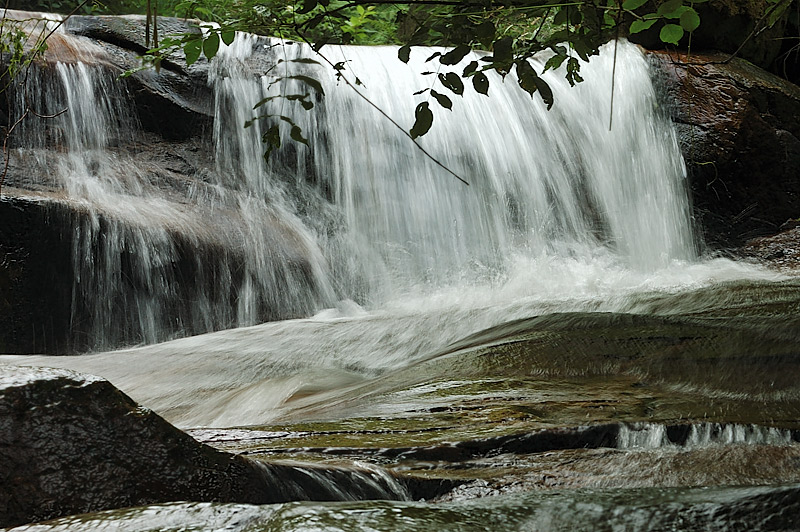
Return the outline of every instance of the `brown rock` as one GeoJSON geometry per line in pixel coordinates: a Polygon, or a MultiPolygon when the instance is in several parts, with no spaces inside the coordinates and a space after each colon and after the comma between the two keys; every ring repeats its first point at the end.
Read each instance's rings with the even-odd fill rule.
{"type": "Polygon", "coordinates": [[[663,78],[667,101],[672,102],[671,112],[679,130],[683,153],[687,163],[696,214],[711,244],[738,245],[751,238],[775,233],[786,219],[798,216],[800,207],[800,88],[760,69],[745,61],[720,54],[694,54],[655,52],[651,54],[663,78]]]}

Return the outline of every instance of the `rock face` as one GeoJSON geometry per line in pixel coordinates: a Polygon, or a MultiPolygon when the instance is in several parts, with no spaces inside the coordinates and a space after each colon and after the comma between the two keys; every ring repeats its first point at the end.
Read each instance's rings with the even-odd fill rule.
{"type": "MultiPolygon", "coordinates": [[[[75,17],[49,39],[45,59],[30,69],[25,88],[13,87],[0,95],[11,111],[0,125],[11,126],[24,111],[22,94],[35,95],[36,113],[59,116],[48,119],[30,115],[14,130],[7,173],[3,177],[0,211],[0,306],[5,310],[0,318],[0,348],[7,353],[72,353],[106,349],[261,322],[309,315],[319,309],[329,292],[314,271],[317,249],[306,237],[304,225],[277,207],[263,190],[259,196],[240,186],[231,169],[217,171],[211,134],[215,100],[208,79],[208,61],[201,59],[188,68],[180,52],[163,59],[159,73],[148,68],[121,79],[119,74],[140,66],[139,54],[145,51],[143,17],[75,17]]],[[[196,21],[159,19],[160,35],[197,32],[196,21]]],[[[25,19],[30,14],[11,11],[10,18],[25,19]]]]}
{"type": "Polygon", "coordinates": [[[199,443],[149,410],[140,407],[105,380],[64,370],[3,366],[0,370],[0,496],[0,528],[72,514],[177,500],[265,503],[305,500],[401,499],[406,494],[390,477],[375,472],[283,464],[261,464],[199,443]]]}
{"type": "Polygon", "coordinates": [[[724,246],[739,245],[750,238],[776,233],[786,220],[800,214],[800,88],[760,69],[745,61],[720,54],[693,54],[653,52],[652,56],[662,79],[667,101],[672,103],[671,111],[678,128],[682,148],[688,167],[696,215],[710,243],[724,246]]]}

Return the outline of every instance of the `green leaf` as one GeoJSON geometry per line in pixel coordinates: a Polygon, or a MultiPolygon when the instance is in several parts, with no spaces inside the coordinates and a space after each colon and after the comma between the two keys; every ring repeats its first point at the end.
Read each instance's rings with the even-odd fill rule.
{"type": "Polygon", "coordinates": [[[274,149],[280,148],[281,144],[280,133],[278,125],[272,125],[262,136],[262,142],[268,145],[267,149],[264,154],[264,158],[268,159],[274,149]]]}
{"type": "Polygon", "coordinates": [[[464,86],[462,81],[458,74],[450,72],[446,74],[439,74],[438,77],[439,81],[447,88],[457,95],[463,95],[464,90],[464,86]]]}
{"type": "Polygon", "coordinates": [[[661,42],[677,45],[680,40],[684,34],[684,29],[680,25],[674,24],[667,24],[661,29],[660,36],[661,42]]]}
{"type": "Polygon", "coordinates": [[[269,96],[264,98],[258,102],[253,106],[253,109],[257,109],[258,107],[262,106],[272,100],[281,97],[280,95],[272,95],[274,96],[269,96]]]}
{"type": "Polygon", "coordinates": [[[440,52],[436,52],[427,58],[425,62],[429,62],[438,57],[442,55],[440,52]]]}
{"type": "Polygon", "coordinates": [[[306,14],[313,10],[316,6],[317,6],[318,2],[317,0],[304,0],[302,8],[297,12],[301,14],[306,14]]]}
{"type": "Polygon", "coordinates": [[[475,27],[474,33],[477,39],[483,46],[487,47],[491,46],[496,34],[496,28],[493,22],[489,21],[485,21],[475,27]]]}
{"type": "Polygon", "coordinates": [[[184,46],[184,52],[186,59],[187,67],[194,63],[199,59],[201,52],[201,42],[198,38],[197,40],[188,41],[184,46]]]}
{"type": "Polygon", "coordinates": [[[682,6],[682,0],[668,0],[661,4],[657,10],[657,14],[661,16],[668,17],[676,11],[682,6]]]}
{"type": "Polygon", "coordinates": [[[517,73],[518,83],[520,87],[532,96],[539,89],[535,80],[539,78],[534,69],[526,59],[522,59],[516,63],[517,67],[516,69],[517,73]]]}
{"type": "Polygon", "coordinates": [[[568,17],[569,7],[561,7],[555,15],[553,19],[553,25],[561,25],[567,23],[568,17]]]}
{"type": "Polygon", "coordinates": [[[574,36],[571,42],[572,47],[581,59],[587,62],[589,61],[589,56],[597,51],[593,52],[583,39],[574,36]]]}
{"type": "Polygon", "coordinates": [[[466,77],[473,73],[477,71],[479,65],[477,61],[471,61],[464,69],[462,75],[462,77],[466,77]]]}
{"type": "Polygon", "coordinates": [[[295,79],[303,82],[315,89],[319,93],[324,95],[324,91],[321,83],[317,80],[308,76],[302,75],[292,75],[294,76],[289,76],[285,79],[295,79]]]}
{"type": "Polygon", "coordinates": [[[544,71],[551,69],[558,69],[563,63],[567,59],[567,55],[558,54],[551,57],[545,64],[544,71]]]}
{"type": "MultiPolygon", "coordinates": [[[[320,62],[310,58],[298,58],[294,59],[291,59],[287,61],[291,63],[306,64],[313,64],[318,65],[322,64],[320,62]]],[[[279,58],[278,63],[284,62],[284,60],[279,58]]]]}
{"type": "Polygon", "coordinates": [[[478,93],[483,94],[488,96],[489,81],[486,75],[482,72],[477,72],[472,78],[473,87],[478,93]]]}
{"type": "Polygon", "coordinates": [[[513,41],[511,37],[504,37],[493,42],[493,54],[491,58],[493,62],[493,68],[502,75],[510,71],[513,61],[513,54],[512,49],[513,41]]]}
{"type": "Polygon", "coordinates": [[[627,0],[622,4],[622,8],[626,10],[634,10],[640,7],[650,0],[627,0]]]}
{"type": "Polygon", "coordinates": [[[430,109],[428,102],[422,102],[416,107],[415,114],[415,122],[409,133],[410,133],[412,139],[415,139],[426,134],[431,128],[433,120],[433,114],[430,109]]]}
{"type": "Polygon", "coordinates": [[[220,42],[220,38],[218,33],[212,31],[208,36],[203,42],[203,52],[207,59],[211,60],[216,54],[219,48],[220,42]]]}
{"type": "Polygon", "coordinates": [[[580,69],[580,63],[577,58],[570,57],[567,63],[567,71],[566,78],[572,87],[575,83],[583,82],[583,78],[579,75],[580,69]]]}
{"type": "Polygon", "coordinates": [[[700,19],[698,14],[693,8],[689,8],[680,16],[680,25],[684,30],[688,32],[692,32],[698,28],[700,24],[700,19]]]}
{"type": "MultiPolygon", "coordinates": [[[[772,8],[767,18],[767,24],[770,28],[776,24],[782,17],[786,11],[793,3],[789,1],[782,1],[784,2],[772,8]]],[[[777,0],[770,3],[776,3],[781,0],[777,0]]]]}
{"type": "Polygon", "coordinates": [[[223,42],[227,45],[231,45],[233,42],[235,38],[235,31],[233,30],[228,30],[221,32],[221,38],[223,42]]]}
{"type": "Polygon", "coordinates": [[[398,58],[404,63],[408,63],[410,59],[410,45],[407,44],[402,46],[398,50],[398,58]]]}
{"type": "Polygon", "coordinates": [[[547,105],[547,109],[550,110],[554,103],[554,99],[552,91],[550,87],[541,77],[537,76],[534,81],[538,89],[540,95],[543,101],[547,105]]]}
{"type": "Polygon", "coordinates": [[[430,91],[431,96],[433,96],[441,106],[449,110],[452,110],[452,102],[449,97],[438,92],[432,89],[430,91]]]}
{"type": "Polygon", "coordinates": [[[308,140],[302,136],[302,130],[298,125],[293,125],[290,132],[290,136],[294,141],[300,142],[308,146],[308,140]]]}
{"type": "Polygon", "coordinates": [[[634,34],[648,29],[654,25],[657,21],[657,19],[653,19],[649,20],[636,20],[631,23],[629,31],[630,34],[634,34]]]}
{"type": "Polygon", "coordinates": [[[465,56],[471,52],[471,47],[464,45],[460,45],[440,57],[440,63],[444,65],[455,65],[459,63],[465,56]]]}
{"type": "Polygon", "coordinates": [[[674,11],[665,15],[664,14],[664,18],[671,19],[680,19],[680,18],[683,14],[685,12],[689,9],[691,9],[687,6],[680,6],[674,11]]]}

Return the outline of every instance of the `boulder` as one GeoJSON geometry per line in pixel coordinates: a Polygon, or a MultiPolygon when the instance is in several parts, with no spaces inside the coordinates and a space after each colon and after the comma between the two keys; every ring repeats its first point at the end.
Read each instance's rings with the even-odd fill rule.
{"type": "Polygon", "coordinates": [[[146,408],[140,407],[106,380],[65,370],[2,365],[0,369],[0,500],[0,528],[73,514],[172,501],[214,501],[258,504],[304,500],[404,499],[406,491],[389,476],[376,471],[310,466],[292,463],[266,464],[214,449],[198,442],[146,408]]]}
{"type": "Polygon", "coordinates": [[[687,164],[696,214],[709,244],[736,247],[751,238],[776,233],[785,221],[800,215],[800,88],[743,60],[723,54],[697,54],[652,52],[651,56],[678,129],[682,149],[687,164]]]}

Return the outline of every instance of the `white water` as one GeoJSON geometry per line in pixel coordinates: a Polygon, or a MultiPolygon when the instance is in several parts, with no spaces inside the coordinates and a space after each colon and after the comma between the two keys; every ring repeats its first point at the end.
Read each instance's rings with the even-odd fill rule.
{"type": "Polygon", "coordinates": [[[616,445],[621,449],[646,449],[675,448],[681,446],[692,448],[734,444],[749,445],[789,445],[794,443],[792,431],[769,427],[764,427],[755,425],[704,423],[692,424],[685,442],[672,442],[668,436],[666,426],[659,424],[642,423],[638,424],[622,424],[616,445]]]}
{"type": "MultiPolygon", "coordinates": [[[[263,77],[247,69],[259,53],[289,59],[309,52],[298,45],[272,46],[274,42],[241,35],[211,66],[209,81],[215,92],[215,167],[181,199],[164,192],[110,145],[138,126],[120,121],[131,112],[113,107],[128,97],[106,83],[107,72],[78,63],[56,65],[61,85],[51,90],[54,107],[66,97],[71,111],[58,122],[67,146],[54,175],[69,201],[85,205],[89,222],[75,228],[76,306],[87,305],[96,319],[91,325],[98,347],[119,340],[118,328],[130,328],[121,341],[153,342],[184,328],[196,331],[255,324],[267,310],[310,318],[228,330],[129,350],[73,358],[7,357],[8,362],[65,366],[106,377],[132,397],[184,426],[224,426],[265,423],[291,411],[293,398],[343,388],[426,357],[464,336],[505,321],[547,312],[577,310],[627,311],[644,303],[652,292],[676,292],[740,278],[775,279],[774,275],[726,260],[699,261],[690,223],[683,165],[672,125],[660,114],[644,56],[630,44],[619,45],[613,131],[608,131],[612,56],[609,48],[583,68],[586,82],[569,89],[559,72],[546,74],[557,96],[551,112],[507,81],[493,78],[489,99],[468,89],[463,98],[453,96],[454,111],[436,110],[434,129],[419,141],[437,158],[471,183],[467,188],[427,159],[405,137],[325,68],[281,63],[322,79],[326,95],[313,111],[292,113],[311,145],[290,145],[266,163],[261,157],[263,124],[243,129],[255,103],[268,94],[274,73],[263,77]],[[210,239],[230,244],[238,258],[195,256],[201,286],[214,286],[177,310],[180,282],[167,266],[177,258],[175,232],[199,244],[210,239]],[[136,274],[132,291],[122,287],[122,257],[136,274]],[[300,274],[289,257],[304,265],[300,274]]],[[[416,102],[411,93],[430,85],[432,77],[417,74],[431,65],[399,63],[394,48],[336,48],[330,60],[343,60],[365,85],[360,90],[399,122],[410,127],[416,102]]],[[[287,114],[291,104],[280,100],[268,112],[287,114]]],[[[418,60],[428,51],[414,50],[418,60]]]]}

